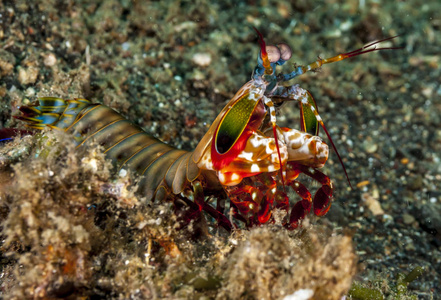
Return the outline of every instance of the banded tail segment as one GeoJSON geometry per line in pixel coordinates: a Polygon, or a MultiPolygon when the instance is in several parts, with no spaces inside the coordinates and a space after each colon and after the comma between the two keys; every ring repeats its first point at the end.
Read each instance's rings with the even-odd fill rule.
{"type": "Polygon", "coordinates": [[[116,171],[123,169],[131,170],[142,177],[139,183],[140,188],[138,192],[149,200],[153,199],[164,200],[168,194],[162,191],[171,191],[175,194],[181,193],[187,184],[199,176],[200,170],[193,161],[191,153],[173,148],[148,134],[112,109],[100,104],[94,104],[85,99],[65,100],[53,97],[39,98],[35,105],[19,107],[23,115],[14,117],[25,122],[28,128],[41,129],[47,127],[73,134],[78,149],[89,142],[94,141],[103,147],[107,158],[111,159],[116,171]]]}

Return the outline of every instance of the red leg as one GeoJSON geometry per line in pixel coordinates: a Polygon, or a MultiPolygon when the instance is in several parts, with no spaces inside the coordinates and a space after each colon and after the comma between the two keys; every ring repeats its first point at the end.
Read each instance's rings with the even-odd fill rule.
{"type": "Polygon", "coordinates": [[[272,214],[271,213],[274,208],[283,209],[288,211],[289,207],[289,199],[285,192],[277,189],[277,182],[270,173],[263,173],[254,177],[260,182],[259,188],[261,192],[265,195],[260,204],[260,210],[258,214],[258,219],[260,224],[266,224],[270,219],[272,214]]]}
{"type": "Polygon", "coordinates": [[[290,216],[289,225],[292,228],[297,228],[301,220],[305,218],[310,211],[312,206],[312,197],[310,193],[304,185],[297,181],[293,181],[289,184],[299,196],[303,199],[299,201],[293,206],[290,216]]]}
{"type": "Polygon", "coordinates": [[[306,175],[319,182],[322,186],[316,193],[313,200],[314,214],[318,216],[324,216],[329,210],[332,202],[333,186],[332,182],[328,176],[321,172],[316,169],[310,167],[299,165],[299,170],[306,175]]]}
{"type": "Polygon", "coordinates": [[[200,210],[198,211],[203,210],[214,218],[215,218],[219,225],[223,227],[230,233],[232,229],[232,225],[226,216],[221,212],[217,210],[216,209],[205,202],[205,198],[201,182],[197,181],[195,181],[191,184],[193,185],[194,195],[194,202],[198,205],[199,209],[200,210]]]}
{"type": "Polygon", "coordinates": [[[289,223],[287,224],[290,229],[294,229],[298,227],[300,220],[304,219],[309,212],[311,208],[312,204],[312,198],[310,193],[304,185],[299,182],[295,180],[302,171],[298,168],[302,165],[292,162],[288,162],[286,169],[286,173],[287,185],[291,186],[296,193],[303,199],[299,201],[292,207],[290,216],[289,223]]]}
{"type": "Polygon", "coordinates": [[[242,183],[236,186],[226,186],[225,189],[230,197],[230,201],[234,203],[242,215],[243,214],[245,216],[252,212],[256,213],[259,208],[259,203],[263,197],[263,195],[260,190],[250,185],[246,185],[242,183]]]}
{"type": "Polygon", "coordinates": [[[248,225],[247,219],[243,216],[240,213],[238,209],[234,203],[232,201],[231,203],[231,213],[233,217],[234,218],[238,220],[243,222],[243,223],[248,225]]]}
{"type": "Polygon", "coordinates": [[[283,207],[284,205],[285,198],[280,196],[278,192],[274,193],[274,188],[278,187],[276,182],[269,174],[262,174],[248,178],[236,186],[226,186],[224,187],[230,198],[230,200],[236,209],[234,217],[241,220],[249,220],[245,223],[249,226],[267,223],[271,218],[274,201],[276,201],[277,206],[283,207]]]}
{"type": "Polygon", "coordinates": [[[314,207],[314,214],[321,217],[327,213],[331,205],[333,188],[331,180],[324,174],[316,169],[303,165],[291,162],[289,162],[287,166],[287,175],[288,183],[302,199],[294,205],[291,211],[290,220],[288,226],[290,228],[296,228],[301,220],[304,219],[309,212],[312,206],[314,207]],[[308,176],[317,181],[322,185],[316,193],[313,199],[307,188],[299,182],[295,180],[300,173],[303,173],[308,176]]]}

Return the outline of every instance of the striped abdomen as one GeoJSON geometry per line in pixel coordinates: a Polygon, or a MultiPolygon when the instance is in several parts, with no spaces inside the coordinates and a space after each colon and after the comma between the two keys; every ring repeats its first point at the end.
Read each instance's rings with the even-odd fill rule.
{"type": "Polygon", "coordinates": [[[41,129],[47,126],[64,130],[65,132],[73,134],[78,148],[90,141],[94,141],[103,146],[106,157],[111,159],[117,173],[122,169],[131,170],[143,177],[140,179],[138,192],[149,200],[155,198],[160,200],[164,199],[169,191],[178,194],[183,191],[187,183],[195,180],[200,174],[200,170],[193,161],[193,153],[176,149],[151,136],[112,109],[100,104],[93,104],[85,99],[65,100],[58,98],[47,97],[39,99],[36,105],[19,108],[25,114],[16,118],[26,121],[28,127],[41,129]]]}

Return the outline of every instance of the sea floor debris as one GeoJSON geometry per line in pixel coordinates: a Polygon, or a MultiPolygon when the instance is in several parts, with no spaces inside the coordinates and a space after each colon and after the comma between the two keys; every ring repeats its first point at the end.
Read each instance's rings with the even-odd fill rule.
{"type": "MultiPolygon", "coordinates": [[[[341,52],[377,38],[399,34],[406,48],[402,54],[380,59],[374,56],[335,67],[330,75],[326,70],[303,79],[302,83],[320,100],[321,112],[342,153],[352,181],[364,184],[351,191],[347,190],[344,176],[332,157],[326,167],[336,186],[335,201],[327,218],[335,231],[350,230],[358,263],[356,279],[365,282],[372,281],[379,275],[389,278],[409,269],[410,263],[425,267],[424,274],[408,286],[408,291],[423,299],[440,294],[441,244],[440,234],[441,196],[439,192],[441,140],[440,130],[441,114],[439,81],[440,75],[440,2],[435,0],[422,4],[416,0],[396,2],[345,1],[338,4],[325,2],[285,1],[258,3],[224,1],[215,3],[199,0],[197,5],[183,1],[137,2],[109,0],[98,4],[92,1],[67,2],[37,1],[4,1],[0,3],[0,127],[16,127],[12,115],[17,114],[17,106],[28,104],[38,96],[83,97],[114,107],[141,126],[160,138],[183,149],[193,149],[222,105],[249,77],[249,72],[256,62],[248,59],[255,46],[251,26],[262,28],[263,34],[289,42],[299,63],[311,62],[317,56],[341,52]],[[212,57],[209,65],[193,59],[196,54],[212,57]],[[369,199],[382,209],[373,210],[363,199],[369,199]]],[[[2,248],[2,297],[16,298],[37,288],[42,291],[51,276],[24,280],[22,290],[15,279],[26,275],[26,271],[13,272],[21,253],[27,269],[42,275],[44,271],[66,272],[65,279],[50,287],[54,294],[65,295],[73,290],[84,291],[82,284],[96,284],[95,293],[115,298],[129,290],[137,292],[134,298],[168,296],[189,293],[197,289],[172,278],[187,271],[189,281],[201,269],[196,265],[183,265],[170,258],[154,238],[168,235],[184,256],[188,254],[206,256],[210,249],[222,249],[222,256],[233,257],[232,249],[242,249],[242,243],[231,246],[224,235],[200,243],[179,241],[170,216],[162,218],[160,232],[147,233],[129,226],[127,238],[122,233],[127,207],[117,207],[118,198],[88,190],[88,185],[81,181],[69,194],[71,199],[78,199],[87,211],[84,215],[73,214],[78,207],[74,202],[55,203],[57,193],[44,193],[45,199],[56,204],[44,206],[47,213],[52,209],[62,212],[61,218],[67,219],[71,233],[60,231],[59,238],[78,242],[70,253],[65,246],[53,249],[44,247],[28,237],[2,248]],[[115,263],[113,271],[100,279],[86,274],[91,281],[80,279],[72,289],[74,271],[90,263],[80,264],[82,252],[102,258],[97,268],[105,271],[110,261],[115,263]],[[119,228],[110,243],[123,246],[118,253],[111,253],[99,243],[87,246],[94,234],[82,235],[80,228],[96,222],[105,230],[119,228]],[[165,290],[154,286],[160,281],[151,281],[166,265],[165,290]],[[160,261],[152,268],[142,255],[148,252],[160,261]],[[142,284],[126,285],[127,278],[149,278],[142,284]],[[132,254],[141,238],[146,241],[136,259],[132,254]],[[78,260],[78,267],[62,267],[78,260]]],[[[1,209],[2,224],[9,219],[17,194],[4,189],[12,184],[10,175],[15,169],[35,175],[35,170],[23,165],[27,150],[14,158],[7,155],[7,167],[0,170],[0,185],[1,209]]],[[[63,227],[59,214],[50,215],[38,210],[34,212],[50,225],[46,231],[56,232],[63,227]]],[[[156,221],[167,209],[155,211],[138,205],[140,220],[156,221]]],[[[297,107],[286,107],[278,120],[292,126],[298,113],[297,107]]],[[[105,175],[96,176],[87,171],[93,187],[109,184],[105,175]]],[[[51,182],[48,169],[33,179],[51,182]]],[[[210,271],[209,283],[217,287],[217,276],[210,271]]],[[[120,199],[132,206],[136,201],[128,195],[120,199]]],[[[23,214],[22,223],[39,220],[23,214]]],[[[214,295],[213,290],[201,288],[199,294],[214,295]]],[[[29,149],[20,140],[17,149],[29,149]]],[[[47,229],[39,228],[34,234],[40,234],[47,229]]],[[[320,232],[323,224],[313,225],[320,232]]]]}

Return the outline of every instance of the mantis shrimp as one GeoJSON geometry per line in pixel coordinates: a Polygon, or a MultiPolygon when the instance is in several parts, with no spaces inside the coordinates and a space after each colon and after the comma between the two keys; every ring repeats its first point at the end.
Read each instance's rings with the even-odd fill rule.
{"type": "Polygon", "coordinates": [[[283,224],[288,228],[296,228],[312,207],[315,215],[322,216],[327,213],[332,203],[333,185],[329,177],[317,169],[323,167],[328,157],[328,147],[318,135],[319,125],[323,128],[332,146],[336,150],[317,108],[315,101],[311,94],[297,85],[286,87],[280,84],[324,65],[370,52],[394,48],[376,48],[378,43],[395,37],[375,42],[357,50],[314,62],[305,66],[299,66],[289,74],[276,74],[276,67],[288,61],[292,55],[291,48],[285,43],[267,46],[261,33],[255,29],[259,37],[260,49],[257,63],[250,81],[241,87],[216,118],[193,152],[176,149],[151,136],[112,109],[101,104],[95,104],[85,99],[64,100],[56,97],[41,97],[33,105],[20,107],[21,115],[15,118],[25,121],[28,128],[41,129],[48,127],[64,131],[73,135],[77,147],[86,147],[92,140],[103,147],[106,157],[112,160],[115,173],[130,169],[137,177],[138,193],[148,201],[172,201],[185,220],[195,219],[204,211],[216,220],[219,225],[230,231],[237,225],[226,215],[225,198],[229,196],[231,216],[249,227],[270,222],[275,209],[281,209],[288,212],[283,224]],[[301,126],[300,130],[277,126],[276,120],[276,106],[287,101],[297,101],[300,106],[301,126]],[[298,179],[299,174],[305,174],[321,185],[313,197],[308,190],[298,179]],[[300,200],[292,206],[287,193],[288,186],[299,195],[300,200]]]}

